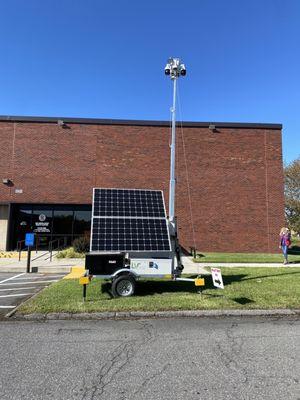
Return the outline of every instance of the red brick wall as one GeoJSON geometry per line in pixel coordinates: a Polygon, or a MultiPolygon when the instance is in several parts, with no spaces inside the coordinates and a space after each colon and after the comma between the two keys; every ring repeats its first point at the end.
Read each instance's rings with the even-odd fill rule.
{"type": "MultiPolygon", "coordinates": [[[[221,128],[215,133],[206,128],[185,127],[182,134],[181,129],[177,129],[177,169],[178,173],[176,205],[181,243],[187,248],[194,245],[201,251],[254,252],[276,252],[278,232],[284,220],[283,178],[280,130],[255,128],[221,128]]],[[[63,129],[54,123],[10,122],[0,122],[0,178],[10,178],[14,184],[13,188],[0,184],[0,202],[39,203],[91,203],[92,187],[150,188],[164,190],[166,205],[168,207],[169,161],[169,128],[161,126],[135,126],[68,124],[69,129],[63,129]],[[22,189],[23,193],[15,194],[15,189],[22,189]]]]}

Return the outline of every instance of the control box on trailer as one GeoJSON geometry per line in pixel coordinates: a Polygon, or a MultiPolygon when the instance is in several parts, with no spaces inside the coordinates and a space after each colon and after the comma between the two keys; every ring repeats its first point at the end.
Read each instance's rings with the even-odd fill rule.
{"type": "Polygon", "coordinates": [[[126,269],[138,277],[141,276],[157,276],[170,275],[172,271],[172,259],[144,258],[139,258],[127,259],[128,255],[125,253],[90,253],[86,255],[85,269],[89,271],[89,275],[93,275],[107,277],[113,276],[115,272],[126,269]]]}
{"type": "Polygon", "coordinates": [[[86,255],[85,265],[85,269],[89,271],[89,275],[94,275],[109,276],[113,274],[117,271],[125,268],[129,269],[129,265],[126,265],[125,260],[125,253],[100,253],[96,254],[90,253],[86,255]]]}
{"type": "Polygon", "coordinates": [[[143,259],[136,258],[131,260],[130,261],[130,270],[134,272],[140,276],[153,276],[170,275],[172,272],[172,259],[163,259],[147,258],[143,259]]]}

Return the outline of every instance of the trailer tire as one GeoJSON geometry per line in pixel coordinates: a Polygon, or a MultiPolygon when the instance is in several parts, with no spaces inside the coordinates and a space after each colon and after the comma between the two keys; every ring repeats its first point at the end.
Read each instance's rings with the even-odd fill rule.
{"type": "Polygon", "coordinates": [[[112,283],[112,293],[114,297],[128,297],[133,295],[135,291],[136,282],[134,278],[130,275],[126,274],[128,275],[121,275],[115,278],[112,283]]]}

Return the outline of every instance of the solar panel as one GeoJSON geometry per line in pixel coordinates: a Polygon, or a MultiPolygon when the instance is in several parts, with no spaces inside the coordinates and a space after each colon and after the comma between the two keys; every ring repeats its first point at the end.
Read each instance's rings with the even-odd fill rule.
{"type": "Polygon", "coordinates": [[[90,251],[170,251],[170,242],[163,195],[162,191],[152,190],[130,189],[109,189],[95,188],[93,199],[92,231],[90,251]]]}
{"type": "Polygon", "coordinates": [[[166,220],[162,219],[134,218],[95,218],[93,222],[92,243],[92,251],[169,251],[170,247],[168,230],[166,220]]]}
{"type": "Polygon", "coordinates": [[[94,188],[94,216],[117,216],[140,217],[146,217],[165,218],[166,216],[162,192],[154,190],[141,190],[119,189],[106,189],[94,188]]]}

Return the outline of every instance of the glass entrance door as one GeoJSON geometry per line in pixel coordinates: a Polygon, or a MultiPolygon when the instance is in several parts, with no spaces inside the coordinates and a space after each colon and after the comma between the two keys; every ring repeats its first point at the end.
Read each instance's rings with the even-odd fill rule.
{"type": "Polygon", "coordinates": [[[43,208],[39,209],[34,208],[32,212],[32,232],[36,234],[37,247],[41,250],[48,249],[49,243],[52,239],[53,223],[53,213],[52,209],[47,209],[43,208]]]}

